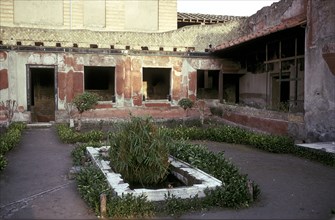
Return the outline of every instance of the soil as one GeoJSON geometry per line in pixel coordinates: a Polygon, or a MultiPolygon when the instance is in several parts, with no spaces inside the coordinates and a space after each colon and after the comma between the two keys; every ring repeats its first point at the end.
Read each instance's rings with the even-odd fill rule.
{"type": "Polygon", "coordinates": [[[133,190],[134,189],[140,188],[153,189],[171,188],[181,187],[182,186],[187,186],[172,174],[170,172],[165,179],[161,182],[155,185],[144,185],[144,186],[139,183],[129,183],[129,188],[133,190]]]}

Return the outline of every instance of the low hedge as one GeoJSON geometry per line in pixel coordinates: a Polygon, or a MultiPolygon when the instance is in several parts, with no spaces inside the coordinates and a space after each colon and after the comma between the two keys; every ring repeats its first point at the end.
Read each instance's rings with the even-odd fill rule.
{"type": "Polygon", "coordinates": [[[248,145],[268,152],[277,153],[287,153],[291,154],[308,159],[317,161],[321,163],[326,165],[335,166],[335,158],[334,154],[326,152],[314,150],[298,147],[294,144],[294,140],[288,137],[284,136],[279,136],[257,133],[244,129],[238,127],[234,127],[226,125],[220,125],[213,127],[187,127],[181,125],[181,126],[170,128],[163,127],[162,129],[175,139],[208,140],[212,141],[248,145]]]}
{"type": "MultiPolygon", "coordinates": [[[[84,169],[75,176],[78,184],[78,189],[82,197],[99,216],[99,208],[100,194],[104,192],[107,196],[107,209],[108,217],[117,218],[143,218],[158,215],[169,215],[174,216],[179,215],[187,211],[197,211],[211,208],[212,207],[226,207],[233,208],[248,207],[252,202],[258,198],[260,191],[257,184],[251,182],[247,179],[247,175],[240,174],[239,171],[232,163],[225,159],[223,153],[216,154],[209,151],[206,147],[199,145],[194,145],[190,144],[185,141],[177,141],[170,150],[172,155],[193,165],[212,175],[222,181],[223,185],[213,190],[206,190],[206,198],[201,198],[195,197],[187,199],[183,199],[177,198],[173,195],[166,195],[165,201],[161,202],[148,202],[145,196],[136,197],[129,195],[123,195],[120,197],[113,196],[110,190],[103,174],[96,167],[90,166],[84,169]],[[252,189],[252,195],[250,191],[250,186],[252,189]]],[[[84,149],[87,145],[83,144],[73,151],[74,160],[81,157],[84,149]]]]}
{"type": "Polygon", "coordinates": [[[21,122],[15,122],[11,124],[10,124],[5,133],[0,135],[0,171],[1,171],[6,167],[7,163],[7,161],[5,155],[8,151],[12,150],[20,141],[23,130],[26,128],[26,124],[21,122]]]}
{"type": "Polygon", "coordinates": [[[76,129],[68,127],[68,124],[57,124],[56,128],[57,130],[58,136],[60,137],[61,141],[65,143],[69,143],[73,144],[74,143],[84,143],[101,141],[103,138],[104,133],[102,131],[98,131],[94,130],[87,132],[79,132],[74,130],[76,129]]]}

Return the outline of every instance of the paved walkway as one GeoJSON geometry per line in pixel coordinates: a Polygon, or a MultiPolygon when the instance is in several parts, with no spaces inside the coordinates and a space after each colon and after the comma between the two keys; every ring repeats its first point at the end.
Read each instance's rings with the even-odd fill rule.
{"type": "MultiPolygon", "coordinates": [[[[234,210],[230,209],[206,212],[185,214],[180,218],[191,219],[199,218],[206,219],[317,219],[335,219],[331,212],[335,207],[335,167],[329,167],[293,156],[268,153],[240,145],[196,141],[207,146],[212,150],[217,152],[224,150],[227,157],[254,181],[259,184],[262,191],[260,200],[247,209],[234,210]]],[[[9,164],[0,176],[0,218],[53,219],[89,219],[96,218],[80,197],[76,189],[75,181],[67,179],[67,174],[72,165],[70,154],[73,148],[69,145],[60,143],[54,128],[35,129],[26,129],[22,138],[21,144],[7,154],[9,164]]]]}
{"type": "Polygon", "coordinates": [[[190,219],[198,218],[207,219],[330,219],[335,220],[335,215],[331,215],[331,210],[335,208],[335,168],[322,165],[322,164],[299,158],[295,156],[283,154],[275,154],[262,151],[241,145],[228,144],[204,141],[196,141],[193,143],[199,143],[209,147],[214,152],[224,151],[227,159],[228,158],[239,168],[242,173],[248,174],[249,178],[259,184],[261,191],[261,195],[260,200],[247,209],[214,211],[203,213],[193,213],[182,216],[183,218],[190,219]]]}
{"type": "Polygon", "coordinates": [[[71,152],[73,147],[69,145],[60,143],[54,128],[36,128],[32,129],[27,129],[23,134],[21,143],[6,155],[9,163],[0,176],[0,218],[50,219],[92,219],[97,217],[90,211],[80,196],[76,189],[76,184],[74,180],[68,180],[67,175],[72,165],[71,152]]]}

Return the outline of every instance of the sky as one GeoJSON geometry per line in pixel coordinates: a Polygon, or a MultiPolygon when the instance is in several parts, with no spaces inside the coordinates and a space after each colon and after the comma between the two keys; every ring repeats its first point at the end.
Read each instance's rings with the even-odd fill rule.
{"type": "Polygon", "coordinates": [[[222,15],[245,16],[250,16],[256,13],[257,11],[266,6],[270,6],[273,2],[277,2],[280,0],[177,0],[177,12],[200,13],[205,14],[222,15]]]}

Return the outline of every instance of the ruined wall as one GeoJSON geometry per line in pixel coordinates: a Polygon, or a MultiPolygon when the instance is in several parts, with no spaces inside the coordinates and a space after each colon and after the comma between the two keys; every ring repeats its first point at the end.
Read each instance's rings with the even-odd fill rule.
{"type": "MultiPolygon", "coordinates": [[[[29,116],[27,98],[27,65],[55,66],[57,70],[57,106],[56,120],[62,120],[66,117],[65,110],[65,103],[72,101],[74,95],[84,92],[84,66],[108,66],[115,67],[115,103],[111,100],[102,102],[98,105],[96,110],[86,117],[95,117],[97,118],[110,117],[117,114],[115,109],[129,109],[120,111],[124,116],[137,108],[149,108],[147,114],[156,109],[152,114],[163,117],[169,115],[169,111],[176,111],[180,113],[170,113],[171,117],[182,114],[177,104],[180,99],[184,97],[196,98],[196,75],[197,69],[212,69],[219,70],[226,63],[231,66],[231,62],[222,59],[202,58],[190,58],[182,56],[169,56],[157,54],[153,56],[144,55],[110,54],[111,55],[101,54],[57,53],[45,52],[26,52],[10,51],[1,53],[2,60],[0,68],[0,72],[7,72],[8,80],[8,87],[0,90],[0,96],[1,100],[13,99],[18,101],[21,110],[26,113],[26,120],[29,116]],[[171,84],[170,88],[171,100],[147,101],[142,101],[142,76],[144,67],[154,67],[158,68],[162,67],[171,69],[171,84]]],[[[6,87],[6,79],[1,77],[1,83],[2,87],[6,87]]],[[[145,111],[140,110],[138,111],[144,113],[145,111]]]]}
{"type": "Polygon", "coordinates": [[[34,46],[36,42],[43,42],[44,46],[53,47],[58,43],[63,47],[73,47],[74,43],[80,48],[90,48],[90,44],[95,44],[99,48],[104,48],[125,49],[128,45],[130,50],[141,50],[141,47],[148,47],[148,50],[155,51],[159,51],[161,47],[165,51],[187,51],[191,49],[197,51],[204,51],[209,48],[210,44],[214,46],[219,44],[226,39],[232,37],[231,31],[242,21],[231,21],[224,24],[193,26],[189,26],[173,31],[161,33],[119,32],[110,32],[82,30],[60,30],[28,28],[20,28],[0,26],[0,39],[3,45],[17,45],[17,42],[20,42],[22,46],[34,46]]]}
{"type": "Polygon", "coordinates": [[[158,0],[144,1],[140,0],[124,1],[95,0],[93,1],[71,0],[48,1],[32,0],[0,0],[0,24],[4,26],[15,27],[43,28],[48,29],[84,29],[100,31],[130,31],[153,32],[163,32],[177,29],[177,5],[176,0],[158,0]]]}
{"type": "Polygon", "coordinates": [[[308,7],[308,18],[306,31],[305,78],[305,119],[307,136],[310,141],[335,141],[335,76],[331,71],[322,56],[322,49],[328,44],[335,43],[335,12],[335,1],[331,0],[310,0],[308,7]]]}
{"type": "Polygon", "coordinates": [[[220,112],[223,114],[218,116],[222,117],[226,123],[238,126],[247,129],[249,129],[276,135],[282,135],[289,136],[297,140],[305,140],[304,125],[304,119],[303,114],[299,113],[287,113],[275,111],[271,111],[264,109],[259,109],[251,107],[246,107],[234,105],[223,104],[215,102],[208,102],[207,105],[211,108],[215,109],[214,111],[220,112]]]}

